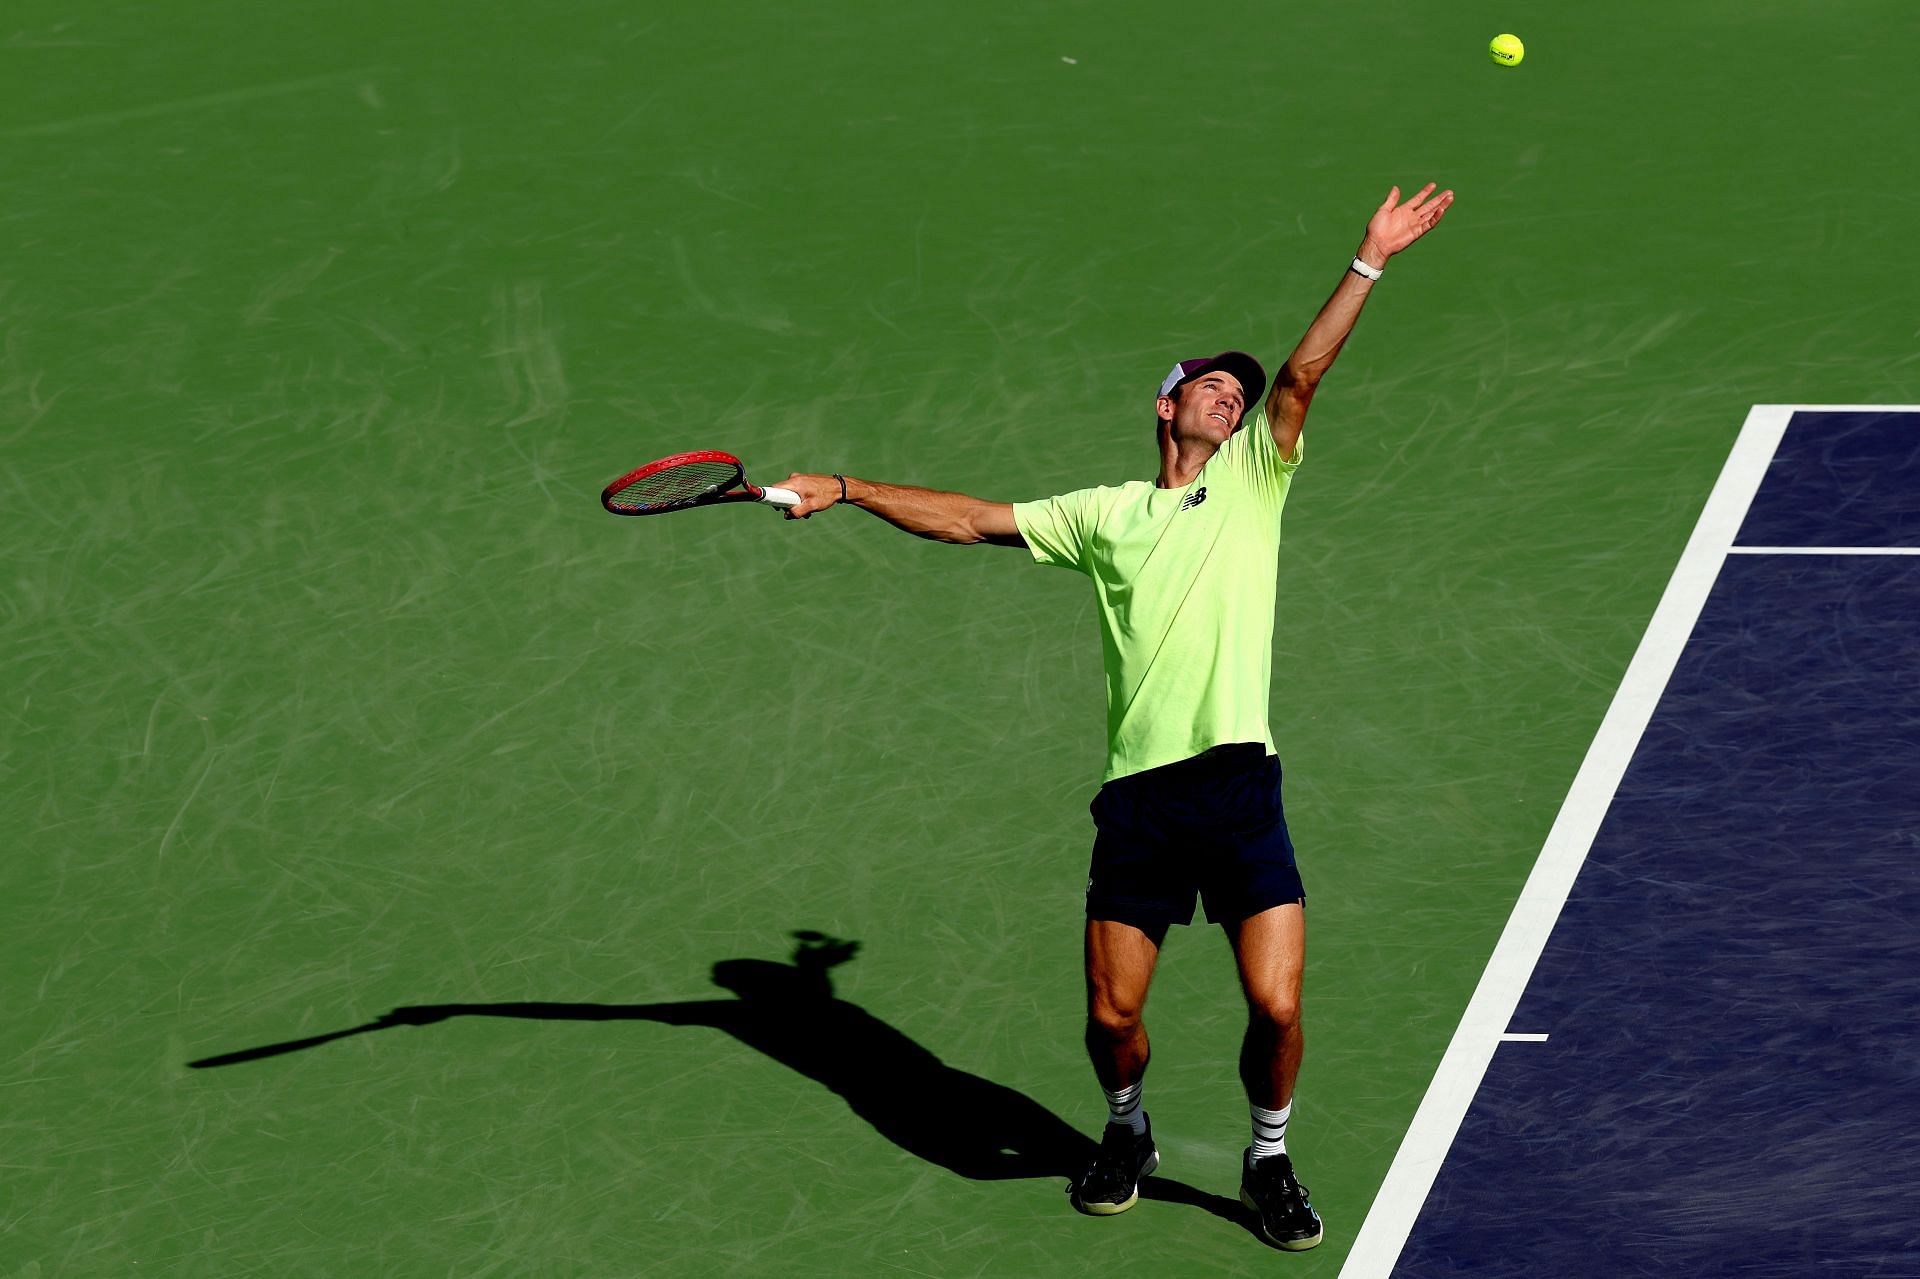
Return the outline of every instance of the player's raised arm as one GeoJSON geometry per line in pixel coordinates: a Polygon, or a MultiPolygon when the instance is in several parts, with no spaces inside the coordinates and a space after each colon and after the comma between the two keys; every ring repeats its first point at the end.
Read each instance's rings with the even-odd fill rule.
{"type": "Polygon", "coordinates": [[[958,544],[986,543],[1015,547],[1026,546],[1016,524],[1011,503],[989,502],[959,493],[879,483],[851,477],[795,473],[780,485],[799,494],[802,502],[784,512],[787,519],[804,519],[843,501],[869,511],[898,528],[924,538],[958,544]]]}
{"type": "Polygon", "coordinates": [[[1275,376],[1267,402],[1269,424],[1282,457],[1292,457],[1307,411],[1319,383],[1347,339],[1374,284],[1392,256],[1408,247],[1435,226],[1455,198],[1451,189],[1434,196],[1435,184],[1429,183],[1403,204],[1396,185],[1370,219],[1356,258],[1295,349],[1275,376]]]}

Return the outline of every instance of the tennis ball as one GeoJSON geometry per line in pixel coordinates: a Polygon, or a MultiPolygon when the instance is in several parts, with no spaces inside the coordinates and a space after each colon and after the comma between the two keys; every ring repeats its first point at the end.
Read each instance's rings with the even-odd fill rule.
{"type": "Polygon", "coordinates": [[[1523,60],[1525,51],[1523,42],[1516,36],[1511,34],[1502,34],[1497,36],[1490,42],[1489,53],[1492,60],[1499,65],[1509,67],[1516,66],[1523,60]]]}

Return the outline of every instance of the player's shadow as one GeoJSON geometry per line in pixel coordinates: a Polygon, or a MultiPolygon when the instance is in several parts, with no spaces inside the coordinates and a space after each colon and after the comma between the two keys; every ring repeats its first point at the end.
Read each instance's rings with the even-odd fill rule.
{"type": "MultiPolygon", "coordinates": [[[[1078,1176],[1094,1153],[1094,1142],[1024,1093],[947,1065],[903,1032],[834,994],[828,970],[852,958],[860,944],[802,930],[792,963],[732,958],[713,965],[713,981],[736,997],[647,1004],[523,1002],[405,1006],[362,1026],[195,1060],[188,1065],[202,1069],[243,1064],[318,1046],[345,1037],[404,1026],[422,1027],[457,1016],[509,1017],[534,1020],[641,1021],[716,1028],[837,1093],[854,1113],[903,1150],[964,1177],[980,1180],[1078,1176]]],[[[1178,1181],[1154,1175],[1141,1183],[1142,1198],[1191,1205],[1252,1230],[1251,1217],[1236,1200],[1204,1192],[1178,1181]]]]}

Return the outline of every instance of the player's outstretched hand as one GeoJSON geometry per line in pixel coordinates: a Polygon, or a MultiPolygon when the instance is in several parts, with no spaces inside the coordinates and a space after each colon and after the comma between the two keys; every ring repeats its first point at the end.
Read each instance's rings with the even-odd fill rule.
{"type": "Polygon", "coordinates": [[[1399,186],[1393,186],[1382,205],[1371,216],[1366,229],[1366,237],[1386,258],[1402,251],[1433,228],[1453,202],[1455,193],[1450,189],[1433,196],[1436,184],[1429,182],[1417,193],[1401,204],[1399,186]]]}
{"type": "Polygon", "coordinates": [[[794,473],[778,485],[801,495],[800,505],[784,510],[786,519],[802,519],[836,504],[840,499],[840,482],[831,476],[794,473]]]}

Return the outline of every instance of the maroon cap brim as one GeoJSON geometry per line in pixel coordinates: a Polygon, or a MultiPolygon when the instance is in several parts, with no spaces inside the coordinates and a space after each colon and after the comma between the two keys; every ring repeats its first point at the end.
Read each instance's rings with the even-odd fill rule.
{"type": "Polygon", "coordinates": [[[1242,384],[1248,410],[1260,403],[1267,385],[1267,376],[1259,362],[1249,354],[1237,351],[1227,351],[1210,358],[1181,361],[1182,376],[1171,385],[1178,387],[1214,371],[1223,371],[1232,375],[1242,384]]]}

